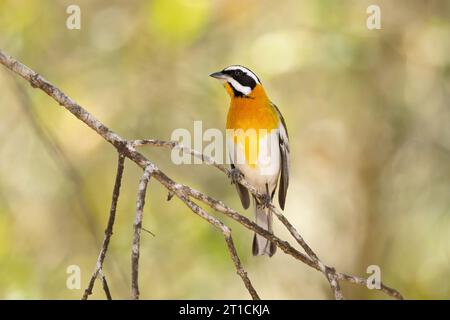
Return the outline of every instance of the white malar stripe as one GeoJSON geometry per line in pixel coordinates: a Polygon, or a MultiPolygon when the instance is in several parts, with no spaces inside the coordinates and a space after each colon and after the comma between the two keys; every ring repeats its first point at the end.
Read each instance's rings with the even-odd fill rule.
{"type": "Polygon", "coordinates": [[[244,67],[237,65],[233,65],[224,69],[225,71],[234,70],[240,70],[247,74],[248,76],[252,77],[255,81],[256,83],[260,84],[258,77],[251,71],[248,69],[244,67]]]}
{"type": "Polygon", "coordinates": [[[227,81],[234,87],[234,89],[245,95],[246,95],[250,94],[252,90],[251,87],[244,86],[239,83],[239,82],[234,79],[230,77],[227,77],[227,81]]]}

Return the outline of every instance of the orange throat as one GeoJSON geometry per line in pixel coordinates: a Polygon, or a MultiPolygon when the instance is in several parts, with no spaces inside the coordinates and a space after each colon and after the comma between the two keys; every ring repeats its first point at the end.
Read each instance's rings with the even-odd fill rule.
{"type": "MultiPolygon", "coordinates": [[[[262,86],[258,84],[247,97],[235,97],[232,92],[230,93],[231,99],[230,107],[228,112],[226,128],[229,129],[241,129],[245,131],[249,129],[259,130],[260,129],[272,130],[277,128],[279,120],[276,111],[270,102],[262,86]]],[[[232,90],[227,87],[227,91],[232,90]]]]}

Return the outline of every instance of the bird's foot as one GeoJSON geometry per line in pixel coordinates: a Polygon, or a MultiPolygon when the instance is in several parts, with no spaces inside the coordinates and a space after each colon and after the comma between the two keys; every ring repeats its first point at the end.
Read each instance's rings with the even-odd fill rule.
{"type": "Polygon", "coordinates": [[[233,184],[237,184],[244,176],[240,170],[236,168],[231,168],[228,174],[228,176],[231,180],[232,185],[233,184]]]}
{"type": "Polygon", "coordinates": [[[264,193],[263,195],[259,197],[258,201],[258,205],[262,207],[263,208],[268,208],[270,206],[271,202],[271,198],[268,193],[264,193]]]}

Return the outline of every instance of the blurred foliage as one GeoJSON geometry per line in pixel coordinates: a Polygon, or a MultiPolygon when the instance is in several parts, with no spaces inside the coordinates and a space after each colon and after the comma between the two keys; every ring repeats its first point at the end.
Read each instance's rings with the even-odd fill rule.
{"type": "MultiPolygon", "coordinates": [[[[450,298],[450,174],[450,1],[442,0],[375,1],[382,9],[382,30],[366,29],[366,9],[373,1],[292,0],[280,2],[265,0],[233,0],[75,1],[81,8],[82,30],[68,30],[65,26],[67,6],[74,1],[0,0],[0,48],[44,75],[118,133],[128,138],[169,138],[175,128],[193,129],[193,120],[202,120],[204,128],[224,128],[228,99],[224,89],[207,75],[233,63],[247,65],[260,76],[269,94],[285,116],[290,133],[292,153],[292,178],[285,213],[323,260],[339,270],[364,276],[368,265],[380,265],[383,280],[410,298],[450,298]]],[[[34,90],[0,67],[0,211],[0,298],[80,298],[83,291],[66,289],[66,268],[73,263],[81,267],[83,289],[93,270],[108,213],[117,158],[114,149],[39,90],[34,90]],[[33,128],[32,122],[44,127],[58,142],[81,179],[76,179],[33,128]],[[20,98],[25,93],[29,103],[20,98]],[[33,117],[25,114],[31,108],[33,117]]],[[[221,236],[175,199],[166,203],[166,191],[154,181],[150,183],[143,225],[157,235],[143,234],[140,278],[142,298],[249,298],[235,272],[221,236]]],[[[233,229],[238,251],[256,288],[264,298],[331,298],[329,287],[321,275],[280,252],[270,260],[250,256],[251,233],[221,216],[233,229]]],[[[130,252],[135,199],[140,170],[127,161],[116,226],[105,270],[110,281],[113,297],[128,298],[130,290],[130,252]]],[[[143,151],[172,178],[204,191],[240,209],[240,204],[233,186],[216,170],[203,166],[174,166],[166,149],[143,151]]],[[[350,298],[386,298],[381,294],[344,283],[345,294],[350,298]]],[[[96,285],[94,298],[104,298],[100,285],[96,285]]],[[[275,233],[289,237],[277,222],[275,233]]]]}

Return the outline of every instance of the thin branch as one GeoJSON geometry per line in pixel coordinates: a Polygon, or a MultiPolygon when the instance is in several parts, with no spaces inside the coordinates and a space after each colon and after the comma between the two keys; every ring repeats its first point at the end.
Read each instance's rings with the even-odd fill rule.
{"type": "Polygon", "coordinates": [[[247,274],[242,265],[236,250],[231,234],[231,230],[230,229],[230,233],[224,233],[224,235],[228,248],[230,254],[238,274],[241,278],[243,280],[244,284],[252,297],[253,300],[260,300],[260,298],[258,294],[254,288],[247,274]]]}
{"type": "Polygon", "coordinates": [[[154,238],[156,235],[154,233],[147,229],[143,227],[141,229],[146,232],[153,236],[154,238]]]}
{"type": "Polygon", "coordinates": [[[102,287],[105,293],[108,300],[112,300],[112,298],[109,287],[107,282],[106,277],[101,269],[100,268],[99,275],[102,281],[102,287]]]}
{"type": "MultiPolygon", "coordinates": [[[[368,279],[343,273],[336,272],[336,276],[337,276],[339,280],[343,280],[351,283],[360,285],[361,286],[367,287],[367,285],[368,279]]],[[[380,285],[380,289],[378,289],[386,294],[399,300],[403,300],[405,298],[397,290],[387,286],[381,282],[380,285]]]]}
{"type": "MultiPolygon", "coordinates": [[[[274,242],[281,250],[315,269],[325,273],[336,298],[340,298],[341,296],[338,280],[343,280],[366,286],[367,279],[361,278],[337,272],[332,268],[323,264],[306,244],[295,229],[295,228],[286,224],[287,219],[283,219],[281,213],[273,206],[269,207],[277,216],[307,253],[306,255],[293,248],[289,243],[271,234],[224,204],[220,201],[207,196],[200,192],[183,185],[176,183],[160,170],[144,156],[135,150],[135,146],[141,144],[124,139],[111,130],[59,89],[32,70],[15,59],[7,55],[0,50],[0,63],[25,79],[34,87],[43,90],[61,105],[114,146],[120,154],[130,159],[143,169],[151,168],[153,177],[168,189],[170,193],[176,194],[180,198],[184,198],[190,201],[187,197],[193,197],[207,204],[212,208],[234,219],[247,228],[274,242]]],[[[397,291],[382,284],[380,290],[393,297],[401,299],[401,294],[397,291]]],[[[256,189],[243,179],[238,183],[242,183],[254,196],[261,196],[256,189]]],[[[228,169],[214,162],[206,161],[205,162],[216,167],[224,173],[228,173],[228,169]]],[[[192,150],[195,155],[204,159],[207,157],[192,150]]],[[[171,141],[169,145],[161,145],[170,148],[171,141]]]]}
{"type": "MultiPolygon", "coordinates": [[[[229,169],[224,165],[219,163],[213,158],[193,149],[175,141],[167,141],[155,139],[143,139],[139,140],[135,140],[131,142],[133,147],[146,146],[161,147],[166,148],[170,150],[174,150],[173,149],[182,151],[184,153],[189,154],[202,160],[204,163],[214,167],[226,174],[229,175],[229,169]]],[[[255,193],[259,193],[258,192],[255,187],[254,189],[255,193]]]]}
{"type": "Polygon", "coordinates": [[[139,266],[140,244],[140,238],[142,226],[143,212],[144,207],[145,203],[145,198],[148,184],[151,174],[152,167],[150,166],[145,169],[143,174],[140,180],[136,204],[136,212],[135,219],[133,227],[134,233],[132,245],[131,266],[131,278],[132,298],[136,300],[139,299],[140,291],[139,293],[138,276],[139,266]]]}
{"type": "Polygon", "coordinates": [[[96,266],[91,278],[88,286],[83,295],[82,300],[86,300],[92,292],[96,279],[100,275],[102,280],[103,288],[108,299],[111,299],[111,295],[107,284],[106,279],[103,273],[103,265],[109,245],[111,237],[112,236],[116,213],[118,199],[120,194],[121,183],[123,174],[125,157],[121,154],[118,154],[118,161],[117,170],[113,192],[108,222],[105,231],[103,243],[97,260],[96,266]]]}

